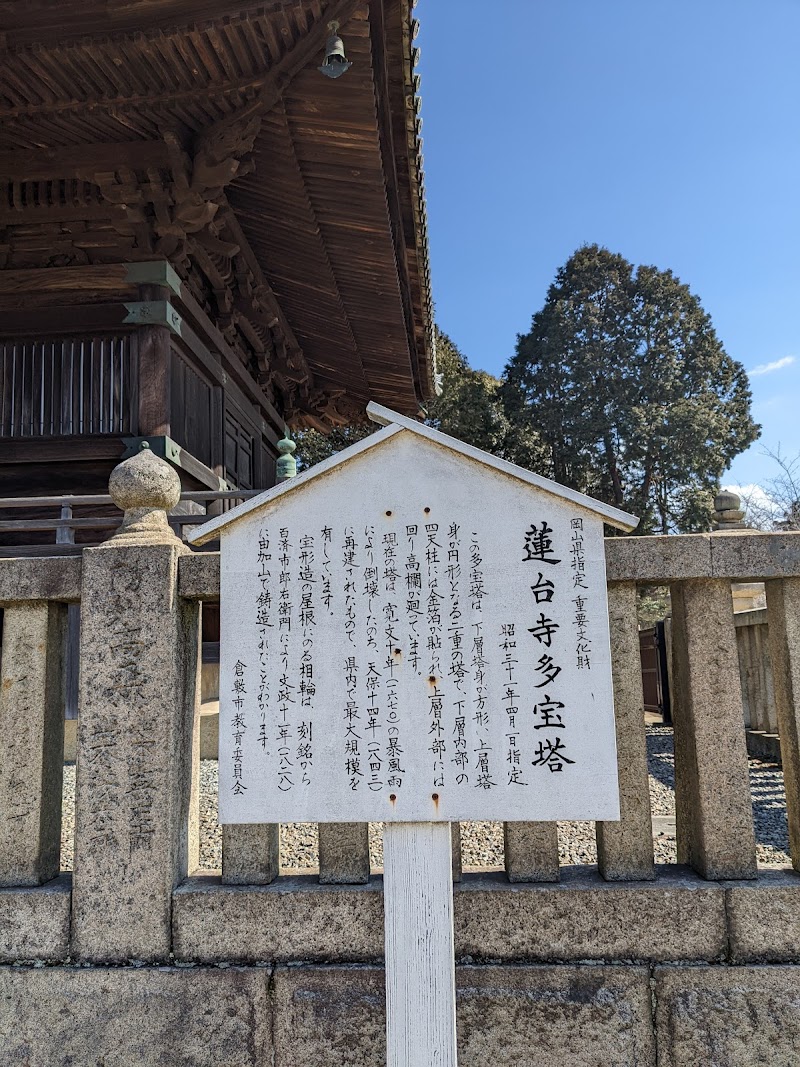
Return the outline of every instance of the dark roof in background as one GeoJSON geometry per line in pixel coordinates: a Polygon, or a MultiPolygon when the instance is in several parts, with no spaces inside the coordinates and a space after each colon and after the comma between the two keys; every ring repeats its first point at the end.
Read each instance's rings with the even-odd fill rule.
{"type": "Polygon", "coordinates": [[[434,393],[432,322],[412,12],[407,0],[307,0],[253,4],[216,0],[134,0],[116,3],[87,0],[22,0],[0,4],[0,151],[7,160],[16,152],[104,144],[162,141],[167,130],[188,143],[209,127],[245,122],[249,112],[263,116],[251,150],[256,169],[233,178],[224,192],[255,260],[319,389],[345,389],[349,401],[361,408],[371,399],[413,415],[434,393]],[[335,82],[318,74],[329,20],[338,17],[352,70],[335,82]]]}

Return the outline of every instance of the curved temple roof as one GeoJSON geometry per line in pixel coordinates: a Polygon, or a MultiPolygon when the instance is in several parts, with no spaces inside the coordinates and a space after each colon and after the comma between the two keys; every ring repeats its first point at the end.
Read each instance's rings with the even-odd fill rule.
{"type": "Polygon", "coordinates": [[[169,258],[246,361],[262,366],[265,381],[277,380],[289,418],[323,423],[347,418],[373,400],[414,416],[435,391],[429,276],[413,19],[409,0],[290,0],[255,3],[202,0],[8,0],[0,3],[0,175],[8,194],[0,206],[0,269],[169,258]],[[330,21],[338,20],[352,68],[338,81],[318,74],[330,21]]]}

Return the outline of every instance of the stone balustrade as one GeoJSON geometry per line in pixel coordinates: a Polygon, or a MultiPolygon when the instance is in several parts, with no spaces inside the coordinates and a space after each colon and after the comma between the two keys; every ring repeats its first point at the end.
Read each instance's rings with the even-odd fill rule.
{"type": "MultiPolygon", "coordinates": [[[[187,551],[161,521],[175,488],[151,457],[137,458],[115,487],[128,509],[120,534],[75,558],[0,560],[0,604],[4,609],[0,694],[0,964],[0,1030],[13,1062],[177,1064],[382,1065],[382,889],[380,876],[370,872],[366,825],[321,827],[319,876],[286,875],[278,868],[278,827],[225,827],[221,876],[196,876],[198,604],[219,599],[219,555],[187,551]],[[82,619],[74,874],[58,873],[63,731],[60,719],[65,605],[80,602],[82,619]]],[[[800,534],[739,533],[612,539],[606,545],[622,820],[597,825],[598,867],[560,869],[555,825],[507,824],[504,871],[461,874],[458,850],[454,858],[460,1049],[464,1067],[552,1063],[639,1065],[667,1065],[789,1063],[800,1035],[800,874],[757,869],[743,716],[764,725],[757,670],[744,696],[738,681],[742,626],[732,613],[731,581],[765,581],[775,714],[785,777],[792,864],[800,868],[800,534]],[[654,865],[636,611],[636,584],[669,584],[672,594],[677,866],[654,865]]]]}

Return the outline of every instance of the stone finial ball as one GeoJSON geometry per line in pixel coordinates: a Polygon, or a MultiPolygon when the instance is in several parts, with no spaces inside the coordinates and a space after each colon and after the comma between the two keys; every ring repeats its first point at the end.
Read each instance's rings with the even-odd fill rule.
{"type": "Polygon", "coordinates": [[[741,510],[741,499],[737,494],[727,491],[722,491],[714,498],[714,507],[716,512],[735,511],[741,510]]]}
{"type": "Polygon", "coordinates": [[[124,511],[139,509],[154,509],[169,511],[180,501],[181,485],[177,472],[167,463],[158,457],[147,447],[143,447],[137,454],[116,466],[109,479],[109,492],[116,505],[124,511]]]}

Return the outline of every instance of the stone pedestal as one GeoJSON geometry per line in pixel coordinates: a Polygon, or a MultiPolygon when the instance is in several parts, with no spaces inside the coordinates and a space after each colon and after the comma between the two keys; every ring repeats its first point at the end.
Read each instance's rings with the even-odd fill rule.
{"type": "Polygon", "coordinates": [[[102,547],[84,552],[81,615],[80,725],[77,758],[75,859],[73,898],[72,949],[75,958],[94,961],[167,960],[171,945],[171,892],[187,873],[192,734],[196,694],[199,619],[197,605],[177,598],[178,559],[188,551],[166,526],[165,510],[176,502],[180,491],[177,475],[166,464],[145,452],[117,467],[111,482],[111,493],[127,513],[121,531],[102,547]]]}

